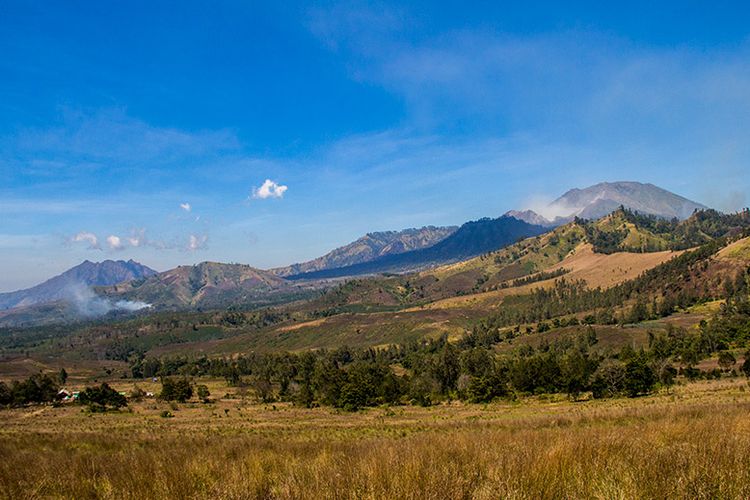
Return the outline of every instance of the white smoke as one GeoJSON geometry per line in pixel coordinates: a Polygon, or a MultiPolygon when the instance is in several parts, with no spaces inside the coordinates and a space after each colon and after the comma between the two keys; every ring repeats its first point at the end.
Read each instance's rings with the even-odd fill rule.
{"type": "Polygon", "coordinates": [[[573,216],[581,212],[584,207],[573,206],[568,204],[563,201],[555,201],[548,197],[538,195],[534,195],[527,199],[523,205],[527,209],[531,210],[542,216],[546,219],[551,222],[558,218],[564,218],[573,216]]]}
{"type": "Polygon", "coordinates": [[[73,283],[66,288],[66,293],[67,297],[76,308],[81,315],[87,317],[95,317],[102,316],[112,311],[120,310],[121,311],[133,312],[152,307],[151,304],[139,301],[120,300],[115,302],[107,298],[96,295],[91,288],[81,283],[73,283]]]}

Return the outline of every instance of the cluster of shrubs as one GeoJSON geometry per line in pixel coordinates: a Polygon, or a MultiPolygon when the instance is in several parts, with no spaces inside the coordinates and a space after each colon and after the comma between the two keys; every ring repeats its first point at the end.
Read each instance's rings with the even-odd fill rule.
{"type": "Polygon", "coordinates": [[[59,377],[46,374],[34,374],[25,380],[19,381],[14,381],[9,385],[0,381],[0,406],[12,406],[17,407],[31,404],[50,403],[57,400],[61,382],[59,377]]]}
{"type": "Polygon", "coordinates": [[[164,401],[186,402],[192,398],[194,394],[203,402],[209,402],[210,393],[207,386],[200,384],[194,387],[192,381],[186,377],[177,378],[165,377],[162,380],[162,390],[158,398],[164,401]]]}
{"type": "MultiPolygon", "coordinates": [[[[60,374],[55,376],[41,373],[34,374],[27,379],[13,382],[9,385],[4,382],[0,381],[0,407],[21,407],[29,405],[55,403],[61,402],[67,395],[61,392],[62,385],[67,377],[63,369],[60,374]]],[[[103,412],[119,409],[128,406],[128,398],[105,382],[100,385],[86,388],[78,394],[77,403],[87,406],[91,412],[103,412]]],[[[160,400],[169,401],[186,402],[192,398],[194,394],[203,402],[209,402],[210,393],[207,386],[202,384],[195,386],[187,377],[176,378],[164,377],[162,381],[162,390],[159,396],[160,400]]],[[[144,391],[136,386],[130,395],[130,399],[138,401],[142,399],[147,395],[144,391]]]]}
{"type": "Polygon", "coordinates": [[[93,412],[104,412],[110,410],[115,410],[127,406],[128,403],[126,397],[105,383],[103,383],[99,386],[95,387],[89,387],[80,392],[78,400],[81,404],[87,405],[88,409],[93,412]]]}

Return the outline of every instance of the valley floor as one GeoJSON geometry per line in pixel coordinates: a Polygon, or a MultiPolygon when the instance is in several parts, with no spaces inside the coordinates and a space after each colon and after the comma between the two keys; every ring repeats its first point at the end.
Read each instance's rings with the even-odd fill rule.
{"type": "MultiPolygon", "coordinates": [[[[444,404],[428,408],[407,406],[372,409],[357,413],[339,413],[329,408],[303,409],[283,404],[255,405],[237,395],[207,404],[185,404],[175,409],[153,400],[132,404],[132,411],[106,414],[85,414],[80,406],[42,407],[0,411],[0,497],[9,498],[592,498],[750,498],[750,390],[747,379],[733,378],[679,385],[669,392],[640,398],[572,402],[562,397],[534,398],[486,405],[444,404]],[[174,418],[160,417],[163,411],[172,411],[174,418]]],[[[209,386],[215,396],[229,389],[216,382],[209,386]]]]}

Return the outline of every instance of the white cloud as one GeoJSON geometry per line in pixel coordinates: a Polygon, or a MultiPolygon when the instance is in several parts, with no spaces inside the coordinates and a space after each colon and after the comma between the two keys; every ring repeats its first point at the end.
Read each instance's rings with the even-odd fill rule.
{"type": "Polygon", "coordinates": [[[107,246],[111,250],[120,250],[124,249],[124,245],[122,239],[115,235],[109,235],[106,239],[107,246]]]}
{"type": "Polygon", "coordinates": [[[82,231],[73,236],[71,239],[72,242],[84,242],[88,243],[88,249],[100,250],[101,248],[99,244],[97,236],[93,233],[82,231]]]}
{"type": "Polygon", "coordinates": [[[127,239],[128,244],[133,247],[140,247],[146,244],[145,229],[135,229],[131,231],[131,235],[127,239]]]}
{"type": "Polygon", "coordinates": [[[184,202],[186,203],[181,203],[180,206],[181,209],[187,212],[191,212],[192,208],[190,204],[191,203],[184,202]]]}
{"type": "Polygon", "coordinates": [[[254,188],[253,190],[252,197],[256,199],[282,198],[289,186],[281,185],[269,179],[266,179],[260,188],[254,188]]]}
{"type": "Polygon", "coordinates": [[[207,248],[207,243],[208,237],[205,235],[197,235],[191,234],[188,241],[187,250],[192,251],[200,250],[207,248]]]}

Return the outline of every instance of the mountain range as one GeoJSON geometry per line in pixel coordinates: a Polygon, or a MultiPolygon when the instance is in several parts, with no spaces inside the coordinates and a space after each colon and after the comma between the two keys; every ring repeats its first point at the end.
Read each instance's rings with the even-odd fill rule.
{"type": "Polygon", "coordinates": [[[326,279],[387,272],[394,273],[412,271],[435,265],[453,262],[472,257],[500,248],[524,238],[544,233],[548,229],[508,216],[492,219],[487,218],[465,223],[451,235],[430,247],[392,255],[387,255],[370,261],[348,266],[311,272],[290,276],[289,279],[326,279]]]}
{"type": "MultiPolygon", "coordinates": [[[[206,262],[191,266],[182,266],[160,273],[133,261],[84,262],[66,272],[30,289],[0,294],[0,325],[4,318],[32,318],[34,322],[45,315],[42,305],[57,303],[53,308],[60,318],[61,302],[81,302],[81,286],[92,296],[91,286],[108,305],[105,309],[117,308],[114,304],[131,301],[143,306],[152,305],[156,309],[222,309],[230,306],[257,307],[308,298],[334,285],[330,280],[363,275],[412,272],[446,264],[460,262],[499,250],[526,238],[541,235],[576,218],[597,220],[622,207],[641,214],[648,214],[664,220],[686,219],[697,210],[705,210],[705,206],[650,184],[631,182],[599,183],[584,189],[572,189],[538,212],[533,210],[511,211],[500,217],[470,221],[458,227],[440,227],[428,226],[417,229],[370,233],[317,259],[266,271],[245,265],[206,262]]],[[[617,227],[603,237],[614,251],[647,251],[670,248],[676,242],[641,231],[625,237],[625,226],[617,227]],[[612,238],[622,238],[620,246],[611,247],[612,238]]],[[[686,227],[705,233],[700,225],[693,223],[686,227]]],[[[76,313],[66,312],[65,319],[76,313]]],[[[593,242],[597,235],[587,235],[593,242]]]]}
{"type": "Polygon", "coordinates": [[[283,277],[355,265],[390,255],[394,255],[430,247],[450,236],[459,228],[455,226],[445,227],[426,226],[418,229],[408,229],[400,231],[390,231],[369,233],[353,242],[341,247],[337,248],[321,257],[309,261],[271,270],[275,274],[283,277]]]}

